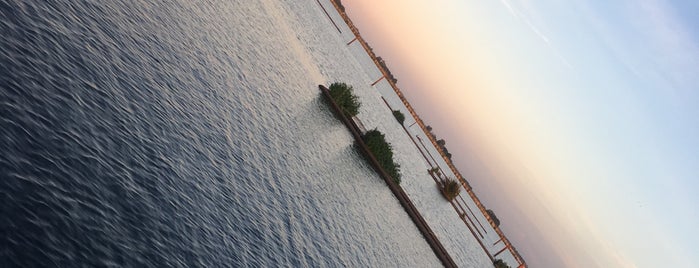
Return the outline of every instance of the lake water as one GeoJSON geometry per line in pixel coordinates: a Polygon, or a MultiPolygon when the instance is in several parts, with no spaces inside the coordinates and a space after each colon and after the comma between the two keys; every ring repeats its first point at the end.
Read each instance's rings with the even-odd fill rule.
{"type": "MultiPolygon", "coordinates": [[[[490,267],[489,261],[448,203],[441,199],[416,149],[383,104],[379,91],[368,85],[376,79],[348,43],[346,24],[338,33],[315,0],[175,1],[154,4],[149,1],[54,3],[39,1],[5,1],[0,4],[0,177],[0,267],[56,266],[61,267],[84,266],[334,267],[440,267],[440,263],[390,191],[354,149],[352,136],[321,101],[317,85],[340,81],[353,84],[363,103],[360,117],[368,128],[379,127],[393,144],[403,169],[403,186],[457,262],[465,267],[490,267]]],[[[339,18],[328,1],[321,1],[335,19],[339,18]]]]}

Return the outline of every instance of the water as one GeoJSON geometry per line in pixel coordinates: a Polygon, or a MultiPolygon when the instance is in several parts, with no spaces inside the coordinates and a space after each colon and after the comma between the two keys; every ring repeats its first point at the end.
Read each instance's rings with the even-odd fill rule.
{"type": "Polygon", "coordinates": [[[433,227],[455,258],[466,267],[487,267],[488,260],[448,217],[441,216],[446,203],[434,198],[434,190],[416,194],[414,184],[425,185],[424,166],[394,124],[376,91],[368,87],[371,79],[346,44],[347,32],[338,33],[314,0],[284,2],[271,0],[243,1],[176,1],[154,4],[147,1],[52,3],[37,0],[0,2],[0,149],[0,266],[161,266],[260,267],[264,266],[361,267],[432,267],[441,265],[392,194],[354,150],[351,136],[322,103],[316,86],[340,80],[354,84],[363,102],[362,115],[368,126],[381,127],[405,155],[399,160],[404,167],[404,184],[414,200],[429,222],[443,222],[433,227]]]}

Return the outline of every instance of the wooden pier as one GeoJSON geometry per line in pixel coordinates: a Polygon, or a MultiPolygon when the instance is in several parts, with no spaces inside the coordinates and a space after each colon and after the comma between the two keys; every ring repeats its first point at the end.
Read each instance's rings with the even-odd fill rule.
{"type": "Polygon", "coordinates": [[[422,216],[404,191],[381,166],[362,139],[361,133],[359,128],[354,122],[346,116],[335,102],[330,95],[329,91],[324,85],[319,85],[319,88],[322,92],[324,96],[330,103],[337,115],[350,131],[363,153],[369,160],[372,166],[388,186],[391,191],[396,197],[432,249],[444,266],[449,268],[454,267],[458,267],[422,216]]]}
{"type": "MultiPolygon", "coordinates": [[[[401,101],[418,124],[445,161],[452,172],[460,182],[466,191],[478,208],[494,229],[504,244],[506,249],[508,249],[517,262],[517,267],[527,267],[526,263],[519,253],[510,242],[500,228],[494,222],[486,211],[485,207],[473,191],[469,183],[461,174],[437,143],[436,139],[430,135],[424,123],[412,107],[395,83],[390,79],[385,79],[392,88],[401,101]]],[[[366,41],[362,37],[359,31],[355,26],[349,17],[335,1],[330,1],[355,36],[347,45],[351,45],[354,42],[359,42],[382,74],[372,85],[374,85],[388,76],[388,72],[384,68],[379,62],[376,55],[366,41]]],[[[481,239],[474,235],[474,236],[482,245],[481,239]]],[[[484,248],[488,256],[491,256],[490,252],[484,248]]]]}

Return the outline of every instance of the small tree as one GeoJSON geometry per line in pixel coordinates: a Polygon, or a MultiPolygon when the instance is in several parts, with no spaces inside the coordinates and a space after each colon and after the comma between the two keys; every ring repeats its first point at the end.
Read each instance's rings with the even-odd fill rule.
{"type": "Polygon", "coordinates": [[[402,126],[405,120],[405,115],[401,112],[398,110],[394,110],[393,113],[394,116],[398,122],[399,122],[402,126]]]}
{"type": "Polygon", "coordinates": [[[342,83],[336,82],[330,85],[329,90],[331,97],[346,114],[350,117],[358,115],[360,105],[361,105],[356,95],[354,95],[352,86],[342,83]]]}
{"type": "Polygon", "coordinates": [[[398,185],[401,180],[400,168],[399,164],[394,162],[393,156],[392,145],[385,140],[385,135],[379,131],[375,129],[366,132],[362,137],[362,139],[367,146],[369,150],[374,156],[381,166],[391,177],[398,185]]]}

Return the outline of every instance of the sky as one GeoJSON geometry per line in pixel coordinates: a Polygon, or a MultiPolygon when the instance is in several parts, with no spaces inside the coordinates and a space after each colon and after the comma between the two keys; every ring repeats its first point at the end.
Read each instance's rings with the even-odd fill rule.
{"type": "Polygon", "coordinates": [[[436,134],[445,139],[456,165],[469,181],[486,206],[493,209],[501,220],[501,227],[531,267],[699,267],[699,123],[699,16],[699,1],[620,0],[612,1],[575,0],[432,0],[342,0],[347,12],[376,53],[384,58],[398,81],[398,85],[425,122],[433,126],[436,134]]]}

